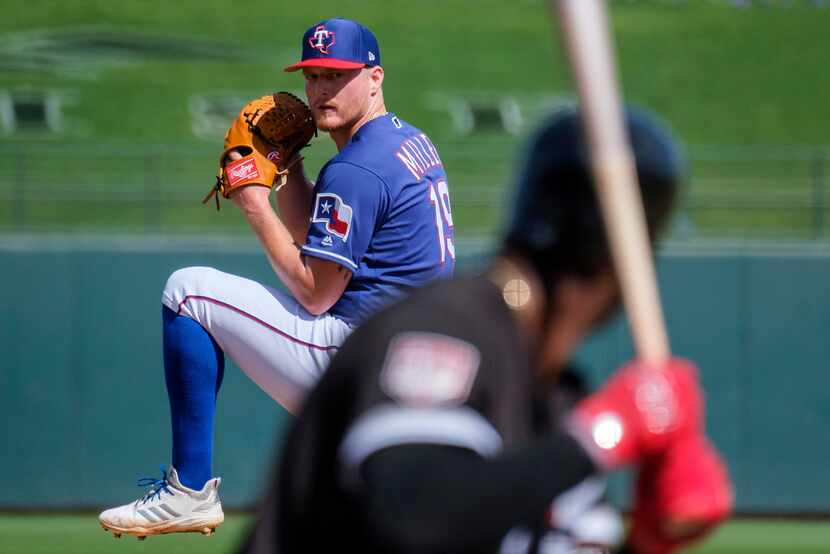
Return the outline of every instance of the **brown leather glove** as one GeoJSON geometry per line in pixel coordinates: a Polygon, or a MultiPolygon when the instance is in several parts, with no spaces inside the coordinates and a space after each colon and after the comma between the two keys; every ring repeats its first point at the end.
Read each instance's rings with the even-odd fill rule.
{"type": "Polygon", "coordinates": [[[298,153],[300,149],[308,145],[316,130],[310,110],[302,100],[287,92],[280,92],[255,99],[244,106],[235,119],[226,134],[215,185],[202,202],[206,203],[215,194],[217,210],[219,209],[219,194],[228,199],[234,191],[244,186],[257,185],[271,188],[279,180],[278,188],[285,184],[290,168],[301,159],[298,153]],[[225,165],[230,150],[236,150],[242,157],[225,165]]]}

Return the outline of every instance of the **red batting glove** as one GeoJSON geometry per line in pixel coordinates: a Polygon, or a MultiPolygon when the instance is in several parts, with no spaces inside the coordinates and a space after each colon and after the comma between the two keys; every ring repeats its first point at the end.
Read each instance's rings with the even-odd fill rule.
{"type": "Polygon", "coordinates": [[[733,493],[726,467],[715,450],[702,434],[693,434],[673,443],[662,455],[649,459],[643,463],[638,474],[631,529],[628,540],[629,551],[638,554],[668,554],[683,546],[700,539],[715,528],[717,524],[727,518],[732,509],[733,493]]]}
{"type": "Polygon", "coordinates": [[[671,359],[658,369],[636,360],[618,370],[601,390],[586,398],[575,407],[570,420],[570,432],[582,443],[599,467],[610,470],[641,461],[645,458],[661,454],[674,442],[685,436],[700,434],[702,427],[703,398],[698,384],[696,368],[689,362],[681,359],[671,359]]]}

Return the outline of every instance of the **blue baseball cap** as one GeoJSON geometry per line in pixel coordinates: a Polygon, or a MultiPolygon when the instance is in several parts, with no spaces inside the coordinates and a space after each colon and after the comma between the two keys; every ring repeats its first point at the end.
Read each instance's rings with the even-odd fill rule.
{"type": "Polygon", "coordinates": [[[355,21],[339,18],[325,20],[310,27],[305,33],[302,40],[302,58],[300,62],[286,67],[283,71],[290,72],[296,71],[304,67],[319,67],[341,69],[355,69],[365,67],[371,67],[380,65],[380,52],[376,37],[369,29],[355,21]]]}

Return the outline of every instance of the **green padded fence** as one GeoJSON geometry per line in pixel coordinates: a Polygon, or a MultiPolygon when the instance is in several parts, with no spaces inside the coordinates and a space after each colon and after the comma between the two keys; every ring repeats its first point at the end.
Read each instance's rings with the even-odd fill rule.
{"type": "MultiPolygon", "coordinates": [[[[138,495],[134,478],[154,475],[169,459],[168,409],[161,364],[160,292],[169,273],[187,265],[208,265],[264,281],[276,280],[256,245],[244,241],[229,248],[224,242],[172,243],[166,239],[110,240],[68,238],[0,240],[0,420],[4,430],[0,451],[0,508],[76,508],[120,503],[138,495]]],[[[830,275],[830,250],[814,245],[790,248],[668,247],[659,258],[660,283],[674,352],[699,362],[709,403],[707,419],[712,438],[726,456],[736,485],[738,509],[747,512],[830,512],[830,370],[830,299],[827,294],[830,275]]],[[[215,470],[224,480],[222,495],[226,506],[243,507],[254,503],[266,477],[268,463],[290,418],[230,363],[218,406],[215,470]]],[[[595,384],[633,352],[624,323],[617,320],[591,339],[578,356],[595,384]]],[[[460,271],[480,265],[481,255],[461,259],[460,271]]],[[[615,482],[617,496],[623,486],[615,482]]]]}

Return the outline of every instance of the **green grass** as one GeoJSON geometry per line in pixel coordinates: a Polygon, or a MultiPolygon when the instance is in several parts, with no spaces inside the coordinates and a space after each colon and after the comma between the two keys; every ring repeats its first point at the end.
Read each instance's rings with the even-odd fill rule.
{"type": "Polygon", "coordinates": [[[825,554],[830,551],[830,521],[814,522],[792,521],[757,521],[747,520],[731,522],[725,525],[701,545],[691,551],[695,554],[825,554]]]}
{"type": "Polygon", "coordinates": [[[81,515],[42,516],[8,515],[0,517],[0,552],[7,554],[123,554],[151,552],[155,554],[222,553],[233,552],[244,533],[250,517],[238,515],[227,516],[226,521],[213,536],[207,537],[197,534],[187,534],[152,537],[140,542],[134,537],[124,536],[117,540],[99,526],[96,514],[81,515]]]}
{"type": "MultiPolygon", "coordinates": [[[[312,22],[334,14],[358,18],[378,33],[387,72],[386,90],[390,106],[439,136],[451,131],[447,115],[428,108],[425,93],[467,91],[521,94],[570,94],[568,71],[554,39],[543,0],[528,0],[507,4],[493,0],[426,0],[415,3],[404,0],[316,0],[281,9],[268,0],[246,2],[247,13],[261,16],[228,18],[221,0],[188,0],[172,4],[158,0],[122,3],[86,0],[64,3],[47,0],[30,0],[26,10],[8,10],[0,22],[0,31],[16,37],[29,31],[94,26],[153,35],[193,39],[211,45],[227,45],[245,54],[243,61],[217,61],[159,56],[138,63],[110,64],[93,75],[58,75],[35,71],[2,73],[1,86],[62,85],[78,92],[70,112],[88,122],[88,141],[118,139],[154,144],[192,139],[185,99],[189,94],[234,90],[251,93],[279,88],[302,88],[300,76],[281,73],[280,68],[297,56],[300,33],[312,22]]],[[[736,10],[726,2],[669,4],[642,1],[614,3],[613,14],[625,91],[630,98],[660,111],[691,144],[827,144],[824,122],[830,114],[823,92],[830,88],[830,74],[823,70],[830,42],[826,29],[830,19],[830,10],[809,8],[804,1],[791,8],[736,10]]],[[[90,58],[103,57],[100,49],[84,53],[90,58]]]]}
{"type": "MultiPolygon", "coordinates": [[[[441,151],[454,195],[458,234],[486,234],[499,227],[503,210],[497,193],[486,209],[475,205],[481,190],[501,190],[509,178],[520,138],[491,132],[459,137],[452,124],[447,98],[515,98],[521,106],[524,136],[555,101],[573,96],[568,69],[542,0],[503,3],[495,0],[313,0],[282,9],[270,0],[247,1],[244,17],[228,17],[226,4],[219,0],[112,2],[100,0],[29,0],[26,10],[4,9],[0,24],[0,61],[16,58],[34,36],[80,29],[190,41],[207,50],[226,49],[241,55],[235,60],[178,55],[176,49],[150,55],[127,54],[103,46],[58,48],[46,52],[58,59],[57,71],[32,68],[0,71],[0,92],[54,91],[64,98],[64,127],[58,134],[0,135],[0,205],[26,200],[23,214],[0,208],[0,232],[22,226],[30,229],[179,230],[210,226],[245,233],[244,221],[224,213],[219,220],[197,203],[213,179],[222,131],[203,139],[193,135],[190,105],[193,96],[228,93],[244,99],[277,89],[302,90],[302,78],[279,70],[297,57],[300,33],[312,22],[337,14],[362,20],[379,34],[386,77],[384,87],[388,108],[428,132],[441,151]],[[158,200],[157,189],[174,197],[158,200]]],[[[830,8],[816,9],[799,0],[794,6],[736,10],[725,2],[638,2],[614,2],[612,12],[624,91],[628,99],[659,112],[691,148],[692,197],[730,191],[744,199],[787,190],[812,202],[813,152],[829,157],[826,123],[830,118],[828,57],[830,53],[830,8]],[[769,154],[767,145],[787,145],[785,153],[769,154]]],[[[701,234],[785,234],[797,237],[812,235],[810,209],[780,214],[772,208],[693,210],[688,217],[701,234]]],[[[311,177],[335,151],[327,137],[319,137],[306,156],[311,177]]]]}
{"type": "MultiPolygon", "coordinates": [[[[126,536],[118,540],[100,530],[94,514],[66,516],[34,516],[12,515],[0,516],[0,552],[7,554],[123,554],[151,552],[155,554],[222,553],[232,552],[240,541],[250,520],[247,515],[230,515],[214,536],[208,537],[193,534],[152,537],[143,542],[126,536]]],[[[696,554],[827,554],[830,543],[830,522],[738,520],[725,525],[703,543],[690,551],[696,554]]]]}

